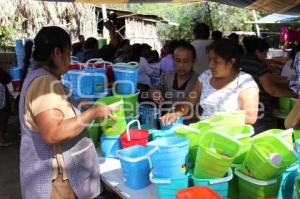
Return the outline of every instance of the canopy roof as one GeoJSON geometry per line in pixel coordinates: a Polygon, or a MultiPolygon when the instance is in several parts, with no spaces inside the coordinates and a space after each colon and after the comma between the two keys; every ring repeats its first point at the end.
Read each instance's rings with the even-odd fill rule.
{"type": "Polygon", "coordinates": [[[250,22],[252,23],[259,24],[266,24],[283,23],[296,23],[300,22],[300,16],[291,15],[279,14],[275,13],[275,14],[268,15],[254,22],[250,22]]]}
{"type": "MultiPolygon", "coordinates": [[[[213,0],[213,1],[230,5],[246,8],[263,11],[266,11],[272,13],[282,13],[300,16],[300,0],[213,0]]],[[[157,3],[161,2],[170,3],[179,3],[200,2],[204,0],[39,0],[42,1],[55,1],[68,2],[91,3],[99,4],[106,3],[112,4],[115,3],[157,3]]]]}

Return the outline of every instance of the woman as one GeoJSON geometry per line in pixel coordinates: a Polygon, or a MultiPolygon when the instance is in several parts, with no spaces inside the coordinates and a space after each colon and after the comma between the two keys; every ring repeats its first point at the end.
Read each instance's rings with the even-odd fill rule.
{"type": "Polygon", "coordinates": [[[93,198],[100,194],[100,174],[96,151],[93,144],[85,130],[85,125],[96,119],[102,119],[107,117],[111,117],[111,109],[105,106],[95,106],[87,110],[79,115],[68,99],[67,94],[59,80],[61,76],[66,70],[70,63],[71,47],[71,39],[67,32],[61,28],[52,26],[53,27],[45,27],[40,30],[34,40],[35,47],[33,55],[36,65],[32,71],[27,75],[22,88],[19,105],[20,109],[19,114],[22,132],[20,154],[20,174],[22,198],[26,199],[29,198],[51,199],[62,198],[66,199],[73,198],[81,198],[86,199],[93,198]]]}
{"type": "MultiPolygon", "coordinates": [[[[186,96],[190,94],[192,90],[194,85],[197,81],[198,75],[197,73],[193,71],[193,66],[195,62],[196,58],[196,52],[194,47],[188,42],[183,40],[178,42],[173,53],[173,60],[175,71],[168,72],[163,74],[160,79],[159,83],[155,86],[149,91],[151,97],[156,104],[160,105],[160,108],[167,110],[172,107],[173,103],[180,103],[184,100],[186,96]]],[[[193,119],[191,118],[185,118],[188,119],[193,119]]]]}
{"type": "Polygon", "coordinates": [[[185,99],[188,103],[183,104],[176,106],[176,112],[167,114],[162,119],[162,124],[168,124],[175,121],[178,117],[186,115],[190,111],[190,107],[196,106],[197,101],[200,97],[200,105],[203,110],[202,117],[204,118],[208,118],[213,116],[219,112],[227,112],[241,110],[246,110],[246,123],[251,124],[255,123],[257,117],[258,107],[258,88],[251,76],[239,71],[239,54],[235,44],[231,41],[227,39],[220,39],[222,40],[215,41],[207,47],[209,62],[209,69],[199,76],[199,81],[195,83],[193,90],[198,97],[190,97],[190,95],[185,99]]]}

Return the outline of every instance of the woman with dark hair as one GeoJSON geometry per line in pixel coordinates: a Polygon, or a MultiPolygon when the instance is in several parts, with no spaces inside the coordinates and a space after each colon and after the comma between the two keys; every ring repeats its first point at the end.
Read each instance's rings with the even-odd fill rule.
{"type": "Polygon", "coordinates": [[[100,119],[111,117],[111,109],[105,106],[95,106],[79,114],[76,108],[72,105],[64,88],[60,81],[61,74],[65,73],[70,62],[71,48],[71,40],[69,34],[61,28],[53,26],[41,28],[34,40],[35,47],[33,53],[33,57],[36,64],[33,69],[27,76],[23,84],[20,97],[19,112],[21,127],[20,174],[22,198],[26,199],[31,198],[51,199],[65,198],[63,199],[76,198],[81,198],[88,199],[96,197],[100,192],[99,166],[96,152],[94,146],[85,129],[85,125],[96,119],[100,119]]]}
{"type": "Polygon", "coordinates": [[[258,88],[255,82],[251,76],[239,70],[239,54],[235,44],[231,41],[227,39],[220,39],[222,40],[215,41],[210,45],[207,48],[210,69],[201,74],[196,82],[192,91],[195,95],[189,95],[185,98],[184,103],[176,106],[176,111],[173,113],[166,114],[162,119],[163,124],[167,124],[176,121],[176,119],[189,113],[192,107],[195,106],[200,97],[200,105],[203,111],[201,119],[206,119],[215,115],[219,112],[230,112],[240,110],[245,110],[246,114],[246,118],[245,122],[248,124],[252,124],[256,122],[258,107],[258,88]]]}

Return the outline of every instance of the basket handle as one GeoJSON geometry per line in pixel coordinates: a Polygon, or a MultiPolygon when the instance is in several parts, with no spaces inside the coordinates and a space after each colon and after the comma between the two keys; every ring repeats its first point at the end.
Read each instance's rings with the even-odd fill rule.
{"type": "Polygon", "coordinates": [[[114,65],[112,63],[104,60],[100,60],[100,58],[98,61],[94,62],[93,67],[95,68],[94,64],[103,64],[103,67],[107,69],[106,66],[107,65],[114,65]]]}
{"type": "Polygon", "coordinates": [[[121,150],[117,150],[116,153],[116,157],[123,160],[130,162],[137,162],[148,159],[150,156],[158,150],[159,150],[159,147],[155,146],[156,147],[152,147],[154,148],[152,149],[146,154],[140,157],[136,158],[131,158],[122,156],[120,153],[121,150]]]}
{"type": "Polygon", "coordinates": [[[130,135],[129,128],[133,123],[137,123],[138,124],[138,128],[140,131],[141,127],[139,120],[133,120],[131,121],[127,124],[126,130],[127,140],[130,141],[131,141],[130,135]]]}
{"type": "Polygon", "coordinates": [[[217,179],[211,180],[208,182],[211,184],[217,184],[226,182],[230,181],[233,177],[233,173],[231,168],[229,168],[227,173],[227,177],[217,179]]]}
{"type": "Polygon", "coordinates": [[[138,66],[138,62],[129,62],[126,64],[131,65],[133,65],[138,66]]]}
{"type": "Polygon", "coordinates": [[[155,179],[152,173],[153,172],[150,172],[149,177],[149,178],[152,183],[159,184],[170,184],[171,183],[171,179],[166,179],[168,178],[162,179],[155,179]]]}

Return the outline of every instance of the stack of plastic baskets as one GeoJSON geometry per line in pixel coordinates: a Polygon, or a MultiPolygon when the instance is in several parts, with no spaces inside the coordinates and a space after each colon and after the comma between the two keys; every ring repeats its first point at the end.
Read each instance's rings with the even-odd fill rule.
{"type": "Polygon", "coordinates": [[[116,151],[116,157],[120,159],[122,171],[123,172],[124,182],[127,187],[134,189],[140,189],[145,187],[149,185],[150,183],[149,179],[150,169],[149,157],[158,149],[154,147],[133,146],[128,148],[116,151]]]}
{"type": "Polygon", "coordinates": [[[280,186],[278,194],[277,199],[282,199],[293,198],[293,193],[295,182],[295,178],[296,178],[298,174],[299,165],[298,163],[288,168],[283,172],[280,186]]]}
{"type": "Polygon", "coordinates": [[[100,128],[103,133],[104,134],[100,137],[101,147],[101,152],[104,157],[115,157],[115,151],[121,148],[120,139],[120,134],[124,132],[126,129],[126,122],[124,113],[123,108],[123,102],[121,98],[116,96],[111,96],[109,97],[105,97],[97,100],[96,103],[97,104],[107,105],[114,108],[113,116],[117,119],[115,120],[111,120],[113,119],[108,118],[100,122],[96,121],[99,122],[100,128]]]}
{"type": "Polygon", "coordinates": [[[201,135],[209,130],[211,127],[209,124],[205,123],[199,123],[198,125],[197,123],[197,128],[190,126],[183,125],[174,127],[174,130],[178,138],[179,137],[188,138],[189,140],[189,159],[190,163],[195,164],[195,162],[199,145],[199,140],[201,135]]]}
{"type": "Polygon", "coordinates": [[[188,149],[189,143],[188,139],[184,138],[170,137],[163,138],[157,139],[148,143],[147,146],[151,146],[159,149],[150,157],[153,169],[152,170],[152,174],[149,179],[154,183],[155,183],[158,196],[161,199],[168,199],[175,198],[176,191],[183,189],[188,187],[189,177],[188,169],[187,165],[188,161],[188,149]]]}
{"type": "Polygon", "coordinates": [[[139,112],[140,116],[139,119],[142,125],[143,124],[147,124],[150,128],[155,129],[157,129],[158,123],[158,110],[156,106],[153,106],[152,102],[151,104],[139,104],[139,112]]]}
{"type": "Polygon", "coordinates": [[[271,179],[276,178],[281,175],[284,170],[292,165],[297,161],[297,157],[295,153],[292,148],[285,142],[281,140],[277,137],[273,135],[263,135],[252,140],[252,144],[250,148],[240,169],[246,174],[258,180],[267,180],[271,179]],[[271,161],[271,157],[275,155],[275,153],[279,160],[276,164],[271,161]]]}
{"type": "Polygon", "coordinates": [[[176,194],[177,199],[222,199],[222,197],[211,189],[209,187],[205,186],[193,186],[195,187],[191,187],[178,191],[176,194]]]}
{"type": "Polygon", "coordinates": [[[68,75],[70,82],[70,90],[74,99],[87,98],[94,98],[93,91],[94,82],[93,84],[93,78],[90,77],[94,75],[92,73],[88,73],[84,71],[78,70],[70,70],[68,71],[68,75]]]}
{"type": "Polygon", "coordinates": [[[276,198],[280,185],[280,178],[276,178],[269,180],[257,180],[248,176],[244,175],[238,168],[234,171],[238,178],[239,194],[239,198],[242,199],[259,199],[272,198],[276,198]]]}
{"type": "Polygon", "coordinates": [[[199,142],[199,146],[196,159],[195,166],[193,173],[193,176],[199,178],[219,178],[225,176],[226,172],[230,167],[234,159],[239,153],[241,147],[241,143],[235,139],[225,134],[221,134],[217,132],[208,131],[208,132],[203,134],[200,138],[199,142]]]}
{"type": "Polygon", "coordinates": [[[15,47],[17,62],[17,66],[21,68],[25,67],[24,66],[25,51],[24,50],[25,40],[23,39],[16,39],[15,42],[15,47]]]}
{"type": "Polygon", "coordinates": [[[94,96],[94,98],[100,98],[106,95],[107,94],[107,90],[108,84],[106,74],[106,68],[102,67],[103,68],[87,68],[83,70],[89,75],[92,80],[92,93],[94,96]]]}
{"type": "Polygon", "coordinates": [[[238,155],[234,160],[233,163],[236,164],[241,164],[244,160],[247,153],[250,147],[250,144],[251,136],[254,135],[254,128],[250,125],[221,125],[223,126],[219,126],[213,127],[209,130],[214,131],[226,134],[235,138],[241,142],[242,143],[242,147],[239,154],[238,155]]]}
{"type": "Polygon", "coordinates": [[[221,198],[227,199],[228,197],[228,188],[229,182],[233,177],[233,173],[231,168],[229,168],[225,177],[213,179],[209,178],[210,179],[202,179],[192,176],[193,184],[195,186],[206,186],[210,188],[223,197],[221,198]]]}

